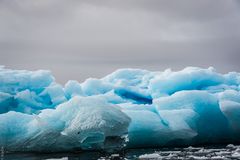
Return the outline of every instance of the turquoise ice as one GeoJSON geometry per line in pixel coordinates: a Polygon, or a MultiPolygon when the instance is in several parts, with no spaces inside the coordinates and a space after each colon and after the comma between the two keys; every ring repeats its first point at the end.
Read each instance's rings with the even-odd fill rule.
{"type": "Polygon", "coordinates": [[[53,151],[96,150],[116,150],[125,148],[148,147],[181,146],[190,145],[222,143],[235,143],[240,142],[240,73],[232,72],[225,74],[218,73],[214,68],[210,67],[206,69],[194,67],[188,67],[180,71],[173,71],[170,69],[156,72],[138,69],[120,69],[100,79],[90,78],[81,83],[71,80],[63,86],[56,82],[50,71],[40,70],[36,71],[16,70],[7,69],[4,67],[0,67],[0,146],[2,146],[8,151],[53,151]]]}

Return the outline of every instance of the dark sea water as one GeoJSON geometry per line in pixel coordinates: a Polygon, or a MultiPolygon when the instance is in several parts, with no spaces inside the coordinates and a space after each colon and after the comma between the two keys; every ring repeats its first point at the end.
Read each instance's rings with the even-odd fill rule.
{"type": "Polygon", "coordinates": [[[240,160],[240,145],[236,145],[228,144],[230,145],[219,146],[221,145],[215,146],[194,147],[178,148],[171,148],[149,149],[136,149],[126,150],[121,152],[115,153],[91,152],[69,153],[57,153],[51,154],[29,153],[14,153],[1,155],[1,160],[40,160],[44,159],[45,160],[122,160],[129,160],[133,159],[146,160],[150,159],[151,160],[176,160],[180,159],[193,160],[208,160],[212,159],[217,160],[232,160],[230,159],[240,160]]]}

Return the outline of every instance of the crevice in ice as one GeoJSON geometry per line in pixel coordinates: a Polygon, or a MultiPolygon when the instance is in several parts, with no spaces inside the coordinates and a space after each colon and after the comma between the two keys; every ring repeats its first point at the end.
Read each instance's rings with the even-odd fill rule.
{"type": "Polygon", "coordinates": [[[125,99],[128,99],[133,101],[137,104],[152,104],[152,99],[147,97],[143,97],[142,95],[136,93],[123,89],[116,89],[115,91],[114,89],[114,93],[121,97],[125,99]]]}

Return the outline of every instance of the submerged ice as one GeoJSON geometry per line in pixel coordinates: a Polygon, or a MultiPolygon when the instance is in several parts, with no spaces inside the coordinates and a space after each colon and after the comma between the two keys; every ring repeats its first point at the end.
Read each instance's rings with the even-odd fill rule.
{"type": "Polygon", "coordinates": [[[212,143],[235,143],[240,142],[240,73],[234,72],[230,72],[226,74],[221,74],[215,71],[212,67],[205,69],[194,67],[188,67],[180,71],[175,72],[168,69],[162,72],[153,72],[145,70],[135,69],[120,69],[107,76],[100,79],[90,78],[81,83],[71,80],[63,86],[57,83],[49,71],[40,70],[36,71],[17,70],[13,70],[0,67],[0,146],[2,146],[8,151],[63,151],[86,150],[112,150],[125,148],[148,147],[179,146],[212,143]]]}

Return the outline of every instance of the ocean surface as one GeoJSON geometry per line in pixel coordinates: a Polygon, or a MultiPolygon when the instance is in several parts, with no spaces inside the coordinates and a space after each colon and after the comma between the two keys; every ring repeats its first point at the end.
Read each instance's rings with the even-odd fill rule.
{"type": "Polygon", "coordinates": [[[185,148],[163,148],[141,149],[133,149],[127,150],[117,153],[92,152],[67,153],[53,153],[55,154],[39,153],[1,153],[1,160],[43,160],[41,159],[48,160],[122,160],[132,160],[136,159],[143,160],[177,160],[181,159],[188,160],[212,160],[210,159],[218,160],[232,160],[232,159],[236,160],[240,159],[240,145],[229,144],[229,145],[206,146],[202,146],[194,147],[190,146],[185,148]]]}

